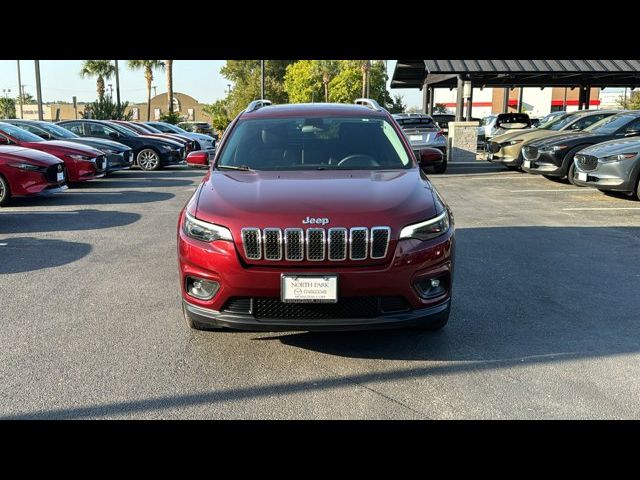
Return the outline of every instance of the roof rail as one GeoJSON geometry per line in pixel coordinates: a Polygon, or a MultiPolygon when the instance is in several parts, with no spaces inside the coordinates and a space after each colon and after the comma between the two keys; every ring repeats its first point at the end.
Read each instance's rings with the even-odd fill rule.
{"type": "Polygon", "coordinates": [[[355,105],[356,104],[364,106],[377,111],[381,111],[385,110],[378,104],[378,102],[372,99],[366,98],[359,98],[354,101],[355,105]]]}
{"type": "Polygon", "coordinates": [[[272,105],[272,103],[270,100],[263,99],[259,100],[251,101],[245,110],[245,114],[256,110],[263,107],[272,105]]]}

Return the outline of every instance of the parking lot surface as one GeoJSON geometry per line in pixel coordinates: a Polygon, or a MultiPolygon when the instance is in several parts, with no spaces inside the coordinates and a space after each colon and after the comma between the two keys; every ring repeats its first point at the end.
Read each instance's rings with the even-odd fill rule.
{"type": "Polygon", "coordinates": [[[51,198],[23,199],[0,211],[0,418],[284,418],[343,419],[372,418],[415,419],[508,418],[640,418],[640,202],[505,169],[481,161],[451,165],[446,174],[429,176],[453,208],[458,235],[452,316],[445,330],[433,334],[409,330],[339,333],[196,332],[188,330],[181,316],[175,237],[177,214],[194,190],[204,172],[179,167],[157,172],[123,171],[51,198]]]}

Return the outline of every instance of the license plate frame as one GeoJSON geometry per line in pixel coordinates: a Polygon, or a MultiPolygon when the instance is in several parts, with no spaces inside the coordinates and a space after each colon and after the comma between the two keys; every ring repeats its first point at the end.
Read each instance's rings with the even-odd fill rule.
{"type": "Polygon", "coordinates": [[[577,172],[577,179],[580,181],[588,182],[588,174],[585,172],[577,172]]]}
{"type": "Polygon", "coordinates": [[[531,168],[531,161],[529,160],[524,160],[523,163],[523,167],[526,168],[531,168]]]}
{"type": "MultiPolygon", "coordinates": [[[[282,273],[280,289],[281,299],[283,303],[338,303],[338,287],[339,279],[338,275],[329,273],[325,274],[321,273],[307,274],[282,273]],[[292,292],[290,290],[295,289],[296,285],[288,282],[300,281],[298,280],[317,281],[328,281],[327,289],[328,293],[324,298],[320,292],[316,296],[308,294],[292,292]]],[[[306,288],[313,289],[318,287],[306,287],[300,286],[296,287],[300,289],[306,288]]]]}

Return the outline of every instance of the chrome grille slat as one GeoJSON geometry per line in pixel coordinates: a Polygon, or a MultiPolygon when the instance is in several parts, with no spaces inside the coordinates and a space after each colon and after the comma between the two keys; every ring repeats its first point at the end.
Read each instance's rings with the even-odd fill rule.
{"type": "Polygon", "coordinates": [[[347,257],[347,228],[330,228],[328,231],[328,259],[331,261],[344,261],[347,257]]]}
{"type": "Polygon", "coordinates": [[[278,228],[266,228],[263,230],[264,260],[278,261],[282,260],[282,231],[278,228]]]}
{"type": "Polygon", "coordinates": [[[352,260],[363,260],[367,258],[368,248],[368,229],[365,227],[355,227],[350,229],[349,243],[350,247],[350,253],[349,258],[352,260]]]}
{"type": "Polygon", "coordinates": [[[590,171],[596,169],[598,164],[598,158],[591,155],[579,154],[574,156],[579,167],[584,171],[590,171]]]}
{"type": "Polygon", "coordinates": [[[245,255],[248,259],[255,260],[259,260],[262,258],[261,251],[261,234],[260,229],[256,228],[242,228],[241,233],[242,239],[245,255]]]}
{"type": "Polygon", "coordinates": [[[308,228],[306,234],[306,256],[308,261],[322,261],[325,257],[325,230],[322,228],[308,228]]]}
{"type": "Polygon", "coordinates": [[[386,226],[375,226],[370,229],[366,227],[354,227],[349,229],[341,227],[333,227],[328,229],[316,227],[306,229],[300,228],[265,228],[249,227],[241,229],[241,237],[245,256],[248,260],[287,261],[324,261],[339,262],[349,260],[360,261],[370,259],[380,260],[386,258],[391,237],[391,228],[386,226]]]}
{"type": "Polygon", "coordinates": [[[284,235],[285,251],[285,260],[290,261],[302,261],[304,258],[304,231],[300,228],[287,228],[284,235]]]}
{"type": "Polygon", "coordinates": [[[370,239],[370,258],[375,259],[380,259],[386,257],[389,242],[390,234],[390,227],[377,226],[371,228],[370,239]]]}

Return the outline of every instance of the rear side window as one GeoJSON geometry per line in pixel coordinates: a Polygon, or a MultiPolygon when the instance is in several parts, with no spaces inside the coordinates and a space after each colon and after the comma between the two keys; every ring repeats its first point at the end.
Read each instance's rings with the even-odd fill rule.
{"type": "Polygon", "coordinates": [[[428,117],[401,117],[395,119],[402,128],[437,128],[437,126],[432,118],[428,117]]]}

